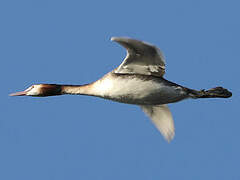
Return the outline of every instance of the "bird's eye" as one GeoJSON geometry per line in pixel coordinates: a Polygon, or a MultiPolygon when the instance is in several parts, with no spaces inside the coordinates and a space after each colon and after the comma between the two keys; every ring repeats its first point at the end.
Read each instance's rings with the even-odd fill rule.
{"type": "Polygon", "coordinates": [[[24,91],[29,91],[34,88],[34,85],[31,86],[24,91]]]}

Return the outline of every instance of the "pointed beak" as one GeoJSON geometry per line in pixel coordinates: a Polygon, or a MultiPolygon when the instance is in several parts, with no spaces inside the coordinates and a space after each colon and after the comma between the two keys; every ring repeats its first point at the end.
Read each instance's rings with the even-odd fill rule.
{"type": "Polygon", "coordinates": [[[27,95],[27,91],[20,91],[22,92],[18,92],[9,94],[9,96],[26,96],[27,95]]]}

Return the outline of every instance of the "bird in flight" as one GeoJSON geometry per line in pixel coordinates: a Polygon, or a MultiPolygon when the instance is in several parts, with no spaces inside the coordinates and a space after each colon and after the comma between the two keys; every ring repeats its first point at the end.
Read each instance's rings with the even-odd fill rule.
{"type": "Polygon", "coordinates": [[[119,102],[128,104],[139,105],[142,109],[149,117],[157,128],[168,142],[172,140],[175,134],[174,122],[170,111],[166,104],[177,102],[189,98],[195,99],[202,98],[228,98],[232,96],[232,93],[222,87],[218,87],[207,90],[200,90],[200,91],[188,88],[169,81],[163,78],[165,71],[165,59],[160,49],[153,45],[145,42],[134,39],[122,37],[114,37],[110,39],[116,42],[123,46],[127,51],[127,55],[123,61],[119,66],[96,81],[85,85],[71,85],[49,84],[39,84],[33,85],[23,91],[10,94],[10,96],[34,96],[41,97],[61,95],[71,94],[72,95],[83,95],[94,96],[119,102]]]}

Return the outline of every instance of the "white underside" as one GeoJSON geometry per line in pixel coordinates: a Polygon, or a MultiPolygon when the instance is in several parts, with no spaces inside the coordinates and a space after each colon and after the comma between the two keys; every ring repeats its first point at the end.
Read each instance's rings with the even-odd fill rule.
{"type": "Polygon", "coordinates": [[[128,78],[116,77],[112,78],[112,77],[108,75],[107,78],[104,78],[94,84],[93,89],[92,89],[96,95],[120,102],[132,104],[144,104],[148,105],[165,104],[178,101],[186,98],[186,94],[182,91],[180,87],[167,86],[163,83],[149,80],[147,81],[137,78],[128,78]]]}

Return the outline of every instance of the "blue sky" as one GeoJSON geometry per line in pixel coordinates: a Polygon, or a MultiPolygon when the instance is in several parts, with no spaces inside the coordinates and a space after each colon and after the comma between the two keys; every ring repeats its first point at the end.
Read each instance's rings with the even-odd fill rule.
{"type": "Polygon", "coordinates": [[[179,179],[189,180],[212,179],[239,179],[240,146],[239,141],[240,133],[239,129],[240,123],[238,115],[239,107],[239,74],[240,20],[239,1],[210,1],[206,0],[198,1],[139,1],[135,0],[131,1],[124,0],[118,1],[45,1],[21,1],[11,0],[0,2],[0,58],[1,62],[0,71],[0,77],[2,84],[0,90],[1,106],[0,125],[0,179],[9,180],[23,179],[28,180],[73,180],[77,179],[94,180],[111,180],[136,179],[140,180],[179,179]],[[68,96],[41,98],[21,97],[9,97],[8,94],[16,91],[23,90],[32,84],[41,83],[83,84],[94,81],[120,64],[125,55],[125,50],[117,44],[110,41],[111,36],[127,36],[147,41],[160,47],[166,58],[167,66],[165,78],[188,87],[198,89],[207,89],[221,85],[233,91],[233,97],[229,99],[216,99],[188,100],[169,105],[175,120],[176,134],[175,138],[169,145],[163,138],[140,109],[136,106],[118,103],[92,97],[76,96],[68,96]]]}

